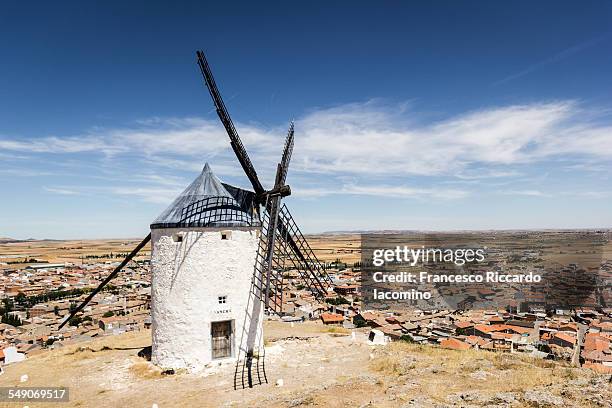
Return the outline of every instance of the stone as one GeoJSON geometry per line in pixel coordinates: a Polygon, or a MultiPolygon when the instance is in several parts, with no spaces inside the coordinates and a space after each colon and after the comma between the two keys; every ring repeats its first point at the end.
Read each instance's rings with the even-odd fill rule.
{"type": "Polygon", "coordinates": [[[539,406],[552,405],[559,406],[564,405],[563,397],[556,396],[547,391],[535,390],[529,390],[531,391],[526,391],[523,398],[527,401],[531,403],[537,404],[539,406]]]}

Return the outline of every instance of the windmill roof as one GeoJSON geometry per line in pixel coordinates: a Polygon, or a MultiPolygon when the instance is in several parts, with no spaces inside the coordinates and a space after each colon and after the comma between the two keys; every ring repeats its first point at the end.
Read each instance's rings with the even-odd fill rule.
{"type": "Polygon", "coordinates": [[[254,224],[252,211],[254,200],[254,193],[222,183],[214,173],[207,162],[198,177],[151,223],[151,228],[163,228],[201,226],[250,226],[254,224]],[[192,214],[191,218],[186,216],[192,214]]]}

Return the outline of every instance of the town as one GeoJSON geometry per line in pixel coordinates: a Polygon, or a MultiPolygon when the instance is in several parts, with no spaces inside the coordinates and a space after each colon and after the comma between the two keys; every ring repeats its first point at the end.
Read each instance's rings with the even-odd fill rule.
{"type": "MultiPolygon", "coordinates": [[[[593,305],[572,310],[560,308],[551,312],[539,307],[526,308],[516,307],[486,310],[469,309],[429,310],[395,308],[391,305],[364,308],[360,244],[358,235],[323,235],[310,238],[314,251],[324,264],[334,286],[323,299],[317,300],[301,281],[299,271],[290,268],[283,272],[282,317],[267,317],[291,325],[311,320],[325,326],[364,332],[372,345],[383,345],[389,342],[408,342],[458,350],[474,349],[513,353],[527,353],[535,358],[563,360],[601,372],[612,373],[612,308],[593,305]]],[[[83,298],[95,288],[119,263],[134,242],[130,240],[88,241],[22,241],[3,239],[0,245],[0,290],[2,323],[0,327],[0,365],[16,363],[35,354],[100,337],[118,335],[126,332],[147,330],[151,327],[150,306],[151,294],[149,264],[150,252],[146,249],[120,273],[116,279],[61,330],[56,329],[83,298]]],[[[607,246],[598,267],[603,300],[609,305],[612,285],[612,263],[607,246]]],[[[523,253],[525,264],[530,265],[533,254],[523,253]]],[[[485,298],[491,294],[479,288],[477,296],[485,298]]],[[[560,276],[560,282],[568,277],[560,276]]]]}

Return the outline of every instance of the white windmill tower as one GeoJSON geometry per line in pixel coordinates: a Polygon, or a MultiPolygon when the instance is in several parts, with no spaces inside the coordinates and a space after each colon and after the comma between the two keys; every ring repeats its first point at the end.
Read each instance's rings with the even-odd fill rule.
{"type": "Polygon", "coordinates": [[[71,314],[60,326],[65,325],[131,261],[148,242],[152,240],[152,361],[164,368],[184,368],[195,371],[205,368],[212,362],[236,361],[234,388],[267,382],[263,362],[262,322],[264,313],[282,315],[283,273],[288,268],[297,270],[304,284],[319,298],[325,295],[331,284],[331,280],[314,254],[286,206],[281,204],[281,199],[292,192],[285,182],[293,146],[294,129],[292,123],[286,139],[281,161],[277,166],[275,185],[270,191],[264,189],[225,107],[203,53],[199,51],[196,56],[207,87],[213,99],[217,113],[229,136],[231,146],[254,191],[245,190],[220,182],[207,164],[200,175],[151,225],[151,232],[71,314]]]}
{"type": "Polygon", "coordinates": [[[232,189],[246,200],[240,204],[213,173],[207,163],[202,172],[192,183],[151,225],[152,304],[152,362],[163,368],[199,370],[212,361],[235,357],[238,349],[246,347],[235,342],[243,340],[235,336],[246,330],[254,331],[251,335],[257,339],[261,338],[261,315],[256,319],[257,324],[244,328],[252,277],[261,231],[260,223],[254,212],[253,194],[244,190],[232,189]]]}

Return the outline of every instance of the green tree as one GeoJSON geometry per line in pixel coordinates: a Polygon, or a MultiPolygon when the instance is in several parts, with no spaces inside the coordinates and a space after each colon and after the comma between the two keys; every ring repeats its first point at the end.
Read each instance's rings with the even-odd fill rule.
{"type": "Polygon", "coordinates": [[[1,322],[7,324],[17,327],[22,325],[23,324],[20,318],[16,316],[5,313],[2,317],[1,322]]]}
{"type": "Polygon", "coordinates": [[[27,297],[24,293],[20,292],[19,292],[17,296],[15,297],[15,301],[19,304],[21,305],[25,303],[27,301],[27,297]]]}
{"type": "Polygon", "coordinates": [[[329,304],[338,306],[339,305],[346,304],[350,304],[350,302],[345,298],[341,296],[339,296],[336,298],[328,299],[327,302],[329,304]]]}

